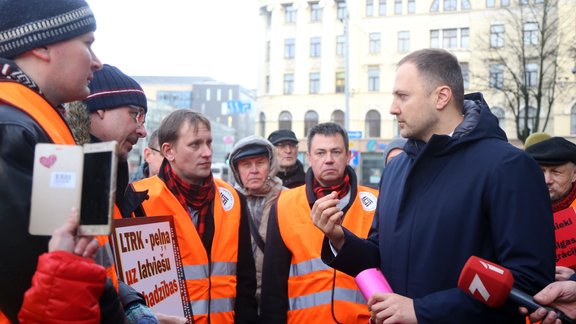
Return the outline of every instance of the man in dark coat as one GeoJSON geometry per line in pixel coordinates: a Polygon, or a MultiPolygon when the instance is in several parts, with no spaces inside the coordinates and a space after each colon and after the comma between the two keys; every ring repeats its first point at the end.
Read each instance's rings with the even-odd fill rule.
{"type": "Polygon", "coordinates": [[[402,136],[408,140],[403,153],[392,160],[383,173],[374,224],[368,239],[360,239],[338,224],[341,212],[336,208],[337,199],[332,195],[316,202],[311,214],[315,223],[326,235],[323,246],[323,260],[333,267],[354,275],[367,268],[379,267],[388,280],[394,293],[375,293],[368,303],[376,324],[383,321],[407,323],[524,323],[516,305],[509,303],[497,309],[491,309],[456,287],[460,273],[467,259],[473,255],[495,262],[511,270],[517,288],[532,295],[554,280],[554,238],[552,212],[542,174],[534,160],[510,144],[480,93],[464,96],[462,76],[457,59],[445,50],[427,49],[411,53],[400,61],[394,85],[393,101],[389,111],[397,118],[402,136]]]}

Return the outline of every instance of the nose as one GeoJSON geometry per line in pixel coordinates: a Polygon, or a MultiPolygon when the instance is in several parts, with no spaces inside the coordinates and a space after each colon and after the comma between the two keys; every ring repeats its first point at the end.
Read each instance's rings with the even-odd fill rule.
{"type": "Polygon", "coordinates": [[[92,70],[94,71],[102,69],[103,65],[101,61],[99,59],[92,50],[91,52],[92,60],[92,70]]]}
{"type": "Polygon", "coordinates": [[[140,138],[145,138],[147,136],[147,132],[143,124],[139,126],[138,126],[136,130],[136,132],[140,138]]]}
{"type": "Polygon", "coordinates": [[[212,155],[212,149],[210,145],[203,145],[203,148],[201,153],[203,157],[211,157],[212,155]]]}

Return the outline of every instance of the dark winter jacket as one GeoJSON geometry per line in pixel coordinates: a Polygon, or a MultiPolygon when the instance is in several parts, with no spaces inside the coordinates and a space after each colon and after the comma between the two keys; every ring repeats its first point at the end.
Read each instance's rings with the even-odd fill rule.
{"type": "Polygon", "coordinates": [[[346,242],[335,259],[325,239],[322,258],[330,265],[353,275],[366,268],[380,267],[395,293],[412,298],[418,323],[523,323],[516,306],[507,304],[500,310],[490,309],[457,288],[459,274],[471,254],[494,262],[512,270],[516,287],[532,295],[554,280],[554,253],[555,247],[551,206],[543,175],[535,161],[522,151],[509,144],[504,133],[498,126],[497,118],[491,113],[480,93],[466,95],[464,120],[451,136],[434,134],[428,143],[409,140],[405,147],[406,154],[402,154],[392,160],[383,173],[377,211],[369,240],[361,240],[346,230],[346,242]]]}
{"type": "Polygon", "coordinates": [[[287,171],[280,171],[275,175],[281,179],[284,187],[289,188],[294,188],[305,184],[305,173],[303,165],[298,159],[294,167],[294,168],[287,171]]]}

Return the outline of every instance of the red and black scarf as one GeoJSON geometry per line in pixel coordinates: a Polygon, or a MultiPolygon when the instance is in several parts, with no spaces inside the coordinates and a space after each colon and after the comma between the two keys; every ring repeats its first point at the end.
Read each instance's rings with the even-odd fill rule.
{"type": "Polygon", "coordinates": [[[555,213],[564,209],[568,208],[576,198],[576,185],[574,184],[573,184],[571,189],[567,195],[563,198],[557,201],[552,203],[553,211],[555,213]]]}
{"type": "Polygon", "coordinates": [[[210,210],[210,206],[215,197],[215,185],[213,180],[212,173],[204,182],[204,184],[200,185],[190,184],[181,179],[172,169],[169,163],[165,160],[162,166],[161,176],[168,188],[174,195],[185,209],[188,210],[188,207],[198,212],[198,220],[196,228],[201,238],[205,232],[206,218],[210,210]]]}
{"type": "Polygon", "coordinates": [[[344,178],[340,184],[334,186],[326,187],[322,187],[318,181],[313,177],[313,190],[315,194],[317,199],[318,199],[330,194],[331,192],[336,191],[338,194],[338,199],[342,199],[347,195],[350,190],[350,178],[348,173],[346,171],[344,178]]]}

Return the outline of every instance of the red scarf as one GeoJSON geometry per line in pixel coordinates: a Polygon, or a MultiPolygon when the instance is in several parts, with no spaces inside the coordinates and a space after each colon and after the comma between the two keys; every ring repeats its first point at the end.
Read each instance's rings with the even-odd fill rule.
{"type": "Polygon", "coordinates": [[[317,178],[313,178],[313,190],[315,194],[317,199],[318,199],[330,194],[331,192],[336,191],[338,194],[338,199],[342,199],[347,195],[350,190],[350,179],[348,173],[345,173],[344,178],[340,184],[334,186],[326,187],[322,187],[316,179],[317,178]]]}
{"type": "Polygon", "coordinates": [[[188,184],[177,175],[172,169],[169,163],[165,160],[163,164],[160,177],[164,180],[168,188],[175,196],[184,208],[188,211],[188,207],[198,212],[198,220],[196,228],[201,238],[205,230],[206,216],[209,212],[211,203],[212,203],[215,197],[215,187],[212,174],[205,180],[203,185],[188,184]]]}
{"type": "Polygon", "coordinates": [[[563,198],[557,201],[552,203],[553,211],[555,213],[564,209],[568,208],[576,198],[576,185],[574,184],[573,184],[571,189],[567,195],[563,198]]]}

